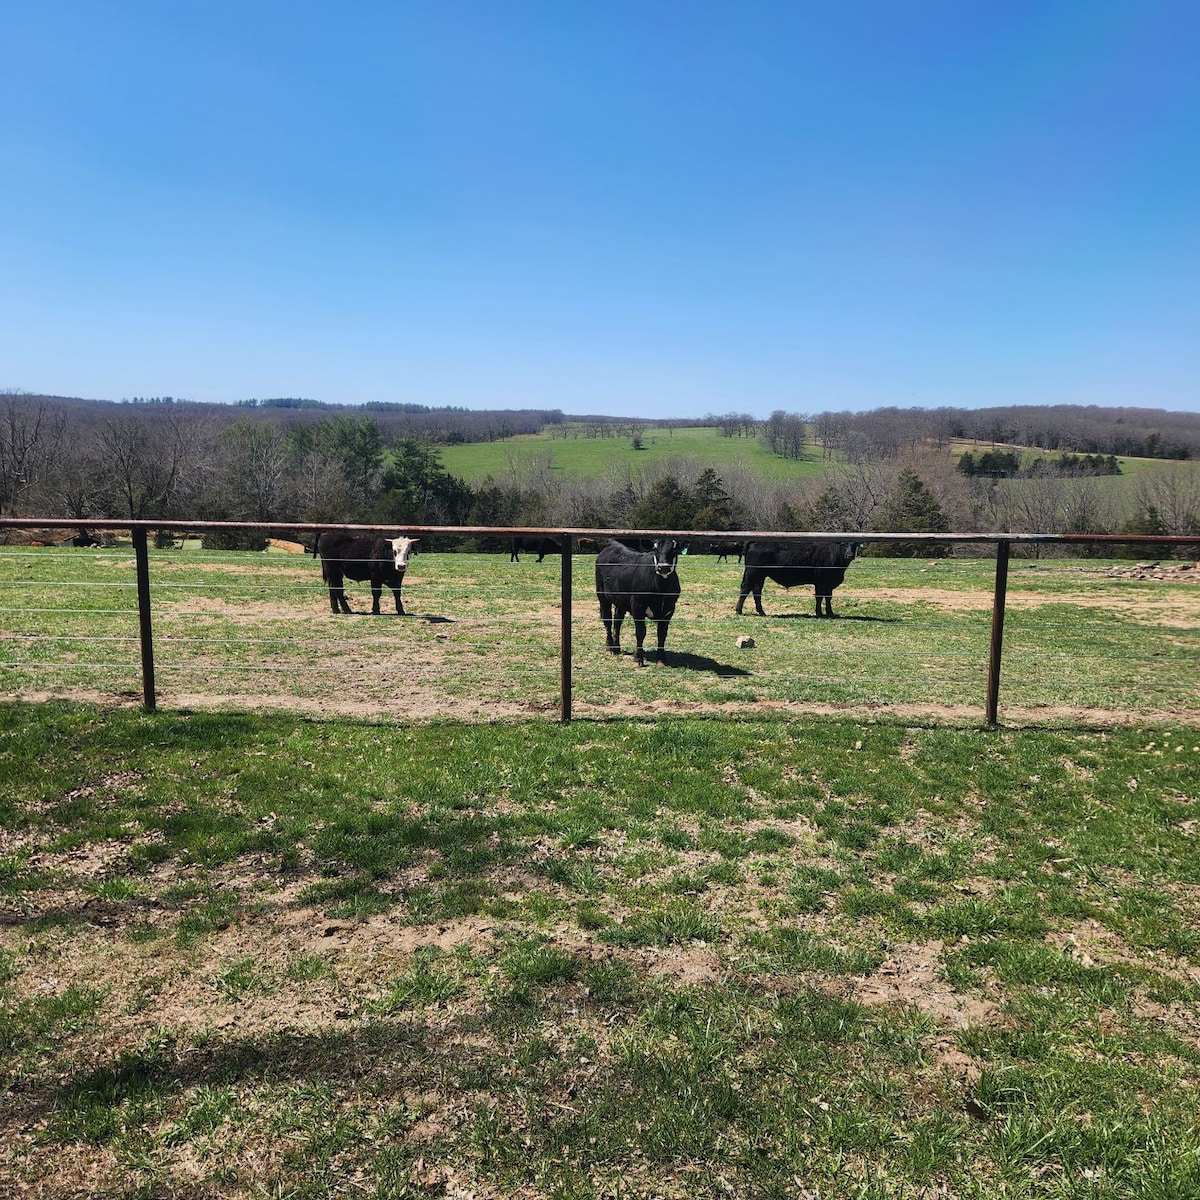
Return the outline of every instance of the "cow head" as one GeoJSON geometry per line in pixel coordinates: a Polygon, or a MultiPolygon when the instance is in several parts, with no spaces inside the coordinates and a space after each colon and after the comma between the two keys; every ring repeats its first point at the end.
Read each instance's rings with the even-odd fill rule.
{"type": "Polygon", "coordinates": [[[654,560],[655,573],[662,578],[667,578],[676,571],[677,561],[680,551],[679,545],[671,539],[657,539],[650,550],[654,560]]]}
{"type": "Polygon", "coordinates": [[[399,537],[389,541],[393,552],[394,568],[398,573],[402,573],[406,570],[411,552],[413,547],[419,539],[404,537],[399,537]]]}

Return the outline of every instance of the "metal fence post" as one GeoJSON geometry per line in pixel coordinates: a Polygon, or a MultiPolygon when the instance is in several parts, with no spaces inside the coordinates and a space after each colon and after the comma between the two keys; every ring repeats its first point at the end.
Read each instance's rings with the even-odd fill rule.
{"type": "Polygon", "coordinates": [[[565,724],[571,720],[572,708],[572,552],[574,539],[572,535],[563,535],[561,557],[561,644],[560,679],[561,721],[565,724]]]}
{"type": "Polygon", "coordinates": [[[143,527],[135,527],[131,531],[135,556],[143,684],[144,706],[147,711],[154,711],[156,706],[154,663],[151,618],[151,607],[147,540],[147,530],[143,527]]]}
{"type": "Polygon", "coordinates": [[[987,691],[986,712],[987,723],[993,726],[998,723],[998,702],[1004,622],[1004,617],[1010,544],[1006,539],[997,542],[995,581],[987,691]]]}

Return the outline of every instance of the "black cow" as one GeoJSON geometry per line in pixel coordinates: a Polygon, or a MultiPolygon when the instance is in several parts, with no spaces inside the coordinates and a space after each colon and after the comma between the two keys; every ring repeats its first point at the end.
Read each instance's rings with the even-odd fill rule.
{"type": "Polygon", "coordinates": [[[645,637],[647,612],[657,621],[658,660],[665,662],[664,647],[670,620],[674,613],[680,592],[677,564],[680,547],[670,539],[655,540],[649,552],[639,552],[615,540],[608,541],[598,554],[596,562],[596,589],[601,618],[605,626],[607,648],[614,654],[620,654],[620,630],[625,614],[630,612],[634,621],[637,647],[635,656],[638,667],[644,664],[643,646],[645,637]]]}
{"type": "Polygon", "coordinates": [[[736,560],[741,563],[744,549],[744,543],[712,538],[701,538],[688,540],[684,553],[691,555],[714,555],[717,562],[728,561],[730,554],[736,554],[736,560]]]}
{"type": "Polygon", "coordinates": [[[857,544],[853,542],[826,542],[811,541],[780,544],[753,542],[747,544],[744,555],[744,570],[735,612],[741,615],[746,597],[752,593],[757,614],[765,617],[761,599],[764,582],[770,578],[784,588],[813,584],[816,596],[816,617],[834,617],[831,606],[831,592],[843,582],[847,567],[857,553],[857,544]]]}
{"type": "Polygon", "coordinates": [[[520,562],[519,554],[523,551],[537,554],[537,562],[541,563],[547,554],[561,553],[561,548],[557,539],[549,537],[513,537],[510,543],[510,562],[520,562]]]}
{"type": "Polygon", "coordinates": [[[372,613],[379,616],[382,589],[385,585],[393,591],[397,614],[404,615],[401,597],[401,588],[412,548],[419,539],[404,537],[389,539],[372,535],[359,535],[337,532],[325,532],[317,539],[316,552],[321,558],[322,576],[327,585],[332,613],[352,613],[345,596],[343,576],[356,581],[369,581],[372,595],[372,613]]]}

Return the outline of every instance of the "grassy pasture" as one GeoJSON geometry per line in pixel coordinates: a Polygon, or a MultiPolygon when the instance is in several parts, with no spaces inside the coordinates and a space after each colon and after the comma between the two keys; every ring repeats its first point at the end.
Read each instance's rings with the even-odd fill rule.
{"type": "Polygon", "coordinates": [[[616,477],[676,458],[696,461],[698,468],[712,466],[719,474],[732,468],[743,469],[770,481],[796,480],[818,475],[824,469],[818,448],[810,448],[810,458],[792,461],[770,453],[759,437],[723,437],[715,427],[668,428],[652,426],[639,431],[643,446],[635,450],[629,437],[588,438],[583,436],[552,436],[550,429],[536,435],[527,435],[486,443],[474,443],[438,448],[444,466],[452,474],[476,486],[490,475],[500,480],[516,472],[525,479],[535,463],[548,461],[550,468],[568,478],[616,477]]]}
{"type": "MultiPolygon", "coordinates": [[[[556,717],[559,691],[559,561],[508,563],[506,555],[426,554],[415,557],[404,589],[409,617],[369,617],[366,586],[351,584],[352,617],[333,617],[311,556],[188,551],[150,553],[157,692],[162,706],[263,708],[400,719],[556,717]]],[[[682,601],[668,638],[668,666],[636,670],[628,653],[615,660],[604,651],[588,557],[576,556],[573,580],[573,694],[578,715],[833,709],[978,720],[984,707],[994,567],[990,560],[856,560],[835,597],[836,621],[814,618],[812,588],[786,592],[768,583],[764,596],[768,618],[733,614],[742,568],[704,555],[681,559],[682,601]],[[756,639],[752,650],[736,647],[744,633],[756,639]]],[[[1110,576],[1098,560],[1014,560],[1010,572],[1000,713],[1008,723],[1177,719],[1194,722],[1200,714],[1200,588],[1194,583],[1110,576]]],[[[138,699],[141,685],[132,551],[0,548],[0,685],[7,696],[29,698],[138,699]]],[[[633,626],[626,621],[624,646],[632,648],[633,626]]]]}
{"type": "Polygon", "coordinates": [[[682,560],[683,601],[668,642],[671,666],[642,669],[604,653],[586,557],[575,562],[575,723],[557,724],[559,562],[508,564],[506,555],[419,555],[404,588],[410,617],[332,617],[312,558],[194,551],[151,552],[160,712],[142,713],[131,550],[4,549],[0,555],[0,867],[0,1194],[137,1198],[374,1196],[575,1197],[1193,1197],[1200,1193],[1200,857],[1197,853],[1200,586],[1111,576],[1097,560],[1013,561],[999,731],[981,729],[993,564],[980,560],[855,561],[829,621],[812,618],[812,593],[766,588],[767,619],[732,615],[741,567],[698,556],[682,560]]]}
{"type": "Polygon", "coordinates": [[[891,716],[711,719],[662,716],[575,721],[415,722],[8,701],[0,705],[0,1194],[64,1198],[549,1197],[1190,1198],[1200,1194],[1200,860],[1196,848],[1200,761],[1196,729],[1173,722],[987,730],[891,716]]]}
{"type": "MultiPolygon", "coordinates": [[[[567,479],[615,478],[675,459],[691,463],[695,472],[710,466],[726,478],[731,471],[742,471],[775,484],[817,477],[839,460],[823,460],[819,446],[811,445],[804,460],[787,459],[771,453],[759,437],[724,437],[715,426],[675,429],[652,426],[641,432],[642,448],[635,450],[629,437],[588,438],[583,436],[554,436],[549,428],[540,434],[438,448],[444,466],[452,474],[477,487],[488,475],[498,479],[514,477],[524,481],[545,468],[567,479]]],[[[1179,464],[1158,459],[1121,457],[1121,475],[1097,479],[1101,490],[1123,498],[1132,495],[1137,475],[1171,469],[1179,464]]],[[[947,457],[956,462],[967,450],[977,454],[993,448],[1014,451],[1023,456],[1057,459],[1059,452],[957,439],[947,447],[947,457]]]]}

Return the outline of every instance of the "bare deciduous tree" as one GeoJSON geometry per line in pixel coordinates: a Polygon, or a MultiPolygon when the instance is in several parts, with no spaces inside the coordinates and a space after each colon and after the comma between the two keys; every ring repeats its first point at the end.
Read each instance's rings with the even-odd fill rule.
{"type": "Polygon", "coordinates": [[[230,427],[222,438],[224,457],[221,474],[220,496],[231,517],[257,521],[268,521],[282,517],[289,490],[288,481],[294,465],[286,434],[280,425],[243,420],[230,427]]]}
{"type": "Polygon", "coordinates": [[[32,398],[19,391],[6,391],[0,403],[0,515],[18,516],[18,502],[26,492],[35,492],[46,480],[64,433],[65,420],[61,414],[52,412],[42,398],[32,398]]]}
{"type": "Polygon", "coordinates": [[[1173,536],[1200,535],[1200,468],[1193,464],[1175,465],[1159,470],[1145,471],[1136,478],[1135,503],[1143,513],[1152,511],[1156,514],[1161,532],[1173,536]]]}
{"type": "Polygon", "coordinates": [[[132,519],[177,515],[185,492],[197,494],[202,490],[199,476],[209,465],[200,452],[204,444],[202,418],[185,406],[172,406],[155,413],[151,421],[135,411],[123,412],[103,422],[97,432],[97,461],[120,515],[132,519]]]}

